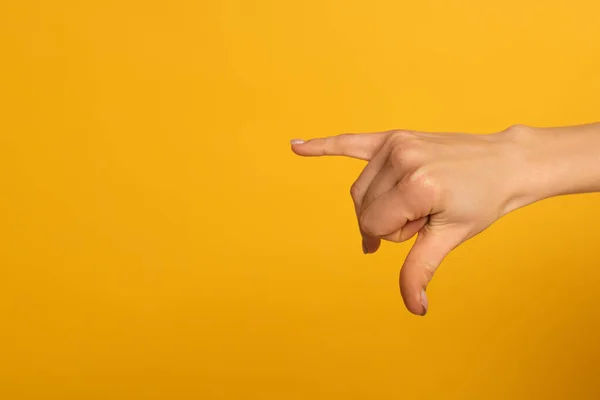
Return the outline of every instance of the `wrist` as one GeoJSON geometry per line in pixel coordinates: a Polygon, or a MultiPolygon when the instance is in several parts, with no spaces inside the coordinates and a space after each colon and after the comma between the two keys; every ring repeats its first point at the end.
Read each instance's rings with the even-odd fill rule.
{"type": "Polygon", "coordinates": [[[540,134],[537,128],[523,125],[515,125],[494,135],[501,148],[500,152],[502,155],[501,162],[504,173],[497,175],[507,182],[500,182],[504,189],[504,201],[501,213],[503,215],[515,210],[543,199],[546,195],[543,188],[548,186],[542,182],[547,178],[538,175],[540,170],[545,169],[541,167],[543,157],[537,154],[540,150],[536,143],[540,134]]]}
{"type": "Polygon", "coordinates": [[[514,126],[498,134],[505,147],[508,162],[513,164],[509,167],[511,174],[509,201],[506,208],[510,211],[547,198],[562,195],[600,191],[600,124],[591,124],[571,127],[551,128],[540,128],[521,125],[514,126]]]}

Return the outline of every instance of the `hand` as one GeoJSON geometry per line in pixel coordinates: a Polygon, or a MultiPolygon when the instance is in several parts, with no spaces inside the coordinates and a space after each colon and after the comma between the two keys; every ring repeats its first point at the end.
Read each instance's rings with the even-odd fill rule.
{"type": "Polygon", "coordinates": [[[349,134],[306,141],[292,140],[292,150],[300,156],[343,156],[366,160],[368,163],[352,187],[351,192],[362,237],[363,252],[370,253],[377,251],[381,239],[396,242],[406,241],[418,233],[417,238],[405,261],[400,274],[400,289],[406,307],[414,314],[424,315],[427,311],[428,303],[425,291],[436,270],[448,253],[460,244],[484,230],[500,217],[526,203],[520,196],[524,192],[518,178],[522,172],[524,158],[516,145],[516,139],[526,128],[517,126],[496,134],[478,135],[455,133],[429,133],[398,131],[364,134],[349,134]]]}

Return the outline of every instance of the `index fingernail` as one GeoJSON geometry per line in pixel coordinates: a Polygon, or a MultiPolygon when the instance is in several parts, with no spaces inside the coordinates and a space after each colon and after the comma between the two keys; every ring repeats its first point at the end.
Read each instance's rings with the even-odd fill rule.
{"type": "Polygon", "coordinates": [[[301,139],[292,139],[290,142],[290,144],[294,145],[299,144],[305,143],[305,141],[301,139]]]}

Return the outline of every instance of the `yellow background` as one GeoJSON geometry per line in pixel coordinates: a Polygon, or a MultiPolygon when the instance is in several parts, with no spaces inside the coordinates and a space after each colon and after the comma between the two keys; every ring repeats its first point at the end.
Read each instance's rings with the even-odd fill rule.
{"type": "Polygon", "coordinates": [[[430,313],[424,319],[407,314],[396,287],[398,270],[411,244],[385,245],[377,255],[363,256],[348,190],[363,163],[344,159],[301,159],[290,153],[288,139],[397,128],[488,133],[514,124],[563,125],[598,120],[600,111],[600,4],[596,1],[387,1],[381,0],[227,1],[49,1],[2,0],[0,12],[0,399],[600,399],[599,196],[591,195],[556,198],[516,211],[454,252],[443,265],[429,289],[430,313]]]}

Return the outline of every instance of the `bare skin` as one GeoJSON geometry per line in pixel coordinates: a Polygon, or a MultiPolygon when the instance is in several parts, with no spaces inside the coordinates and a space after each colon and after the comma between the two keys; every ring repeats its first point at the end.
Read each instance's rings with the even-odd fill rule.
{"type": "Polygon", "coordinates": [[[362,245],[364,253],[373,253],[379,249],[380,241],[403,242],[418,234],[400,272],[400,290],[407,309],[416,315],[426,315],[428,303],[425,291],[436,270],[450,251],[484,230],[504,215],[516,209],[552,196],[600,191],[600,123],[570,127],[550,128],[537,128],[518,125],[497,133],[484,135],[457,133],[432,133],[396,130],[376,133],[350,134],[307,140],[292,139],[292,151],[301,156],[343,156],[364,160],[368,163],[352,187],[351,192],[362,237],[362,245]]]}

